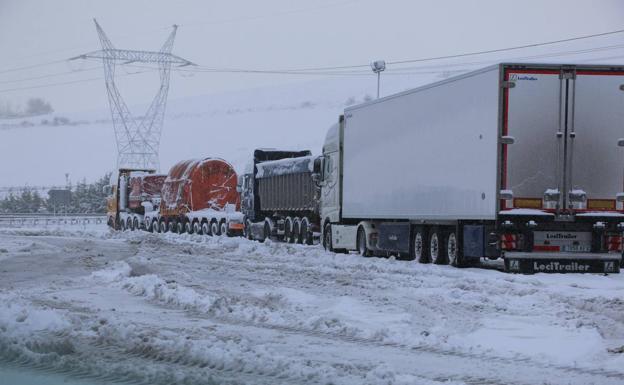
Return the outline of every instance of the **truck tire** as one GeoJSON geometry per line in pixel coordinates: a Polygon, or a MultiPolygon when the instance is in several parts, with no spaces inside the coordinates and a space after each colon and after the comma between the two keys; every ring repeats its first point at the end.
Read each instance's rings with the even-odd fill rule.
{"type": "Polygon", "coordinates": [[[263,241],[268,240],[270,240],[271,232],[271,227],[268,222],[265,222],[264,225],[264,229],[263,233],[264,237],[263,236],[263,241]]]}
{"type": "Polygon", "coordinates": [[[296,217],[295,217],[293,221],[292,234],[293,243],[300,244],[302,243],[301,230],[301,222],[300,218],[296,217]]]}
{"type": "Polygon", "coordinates": [[[300,237],[302,241],[303,244],[307,245],[311,245],[313,242],[312,237],[312,233],[310,230],[310,223],[308,218],[304,217],[301,221],[301,233],[300,237]]]}
{"type": "Polygon", "coordinates": [[[133,230],[137,230],[137,231],[141,230],[140,225],[138,218],[135,217],[133,221],[133,230]]]}
{"type": "Polygon", "coordinates": [[[123,220],[121,220],[120,223],[120,231],[126,231],[126,222],[123,220]]]}
{"type": "Polygon", "coordinates": [[[447,264],[448,262],[446,251],[446,246],[445,237],[440,229],[433,229],[430,236],[429,241],[430,251],[430,259],[433,264],[447,264]]]}
{"type": "Polygon", "coordinates": [[[193,221],[192,225],[193,233],[196,234],[200,235],[202,234],[202,230],[199,222],[197,219],[193,221]]]}
{"type": "Polygon", "coordinates": [[[287,243],[292,243],[294,242],[293,229],[293,220],[290,216],[285,219],[284,228],[284,241],[287,243]]]}
{"type": "Polygon", "coordinates": [[[203,235],[210,236],[211,234],[211,227],[206,219],[205,221],[202,221],[201,229],[202,229],[201,231],[203,235]]]}
{"type": "Polygon", "coordinates": [[[428,240],[427,236],[426,229],[422,227],[414,229],[413,244],[413,256],[416,261],[420,263],[430,263],[430,248],[426,246],[428,246],[428,240]]]}
{"type": "Polygon", "coordinates": [[[331,235],[331,224],[328,223],[324,225],[323,231],[323,246],[326,251],[333,252],[332,242],[331,235]]]}
{"type": "Polygon", "coordinates": [[[134,231],[133,221],[131,217],[130,217],[125,221],[127,222],[126,225],[127,229],[131,231],[134,231]]]}
{"type": "Polygon", "coordinates": [[[167,230],[167,225],[165,220],[164,219],[160,219],[158,228],[158,232],[161,233],[165,233],[167,230]]]}
{"type": "Polygon", "coordinates": [[[224,236],[229,236],[228,231],[228,226],[225,220],[223,219],[220,224],[220,234],[224,236]]]}
{"type": "Polygon", "coordinates": [[[158,219],[153,219],[152,222],[151,227],[151,231],[156,233],[160,232],[159,224],[157,220],[158,219]]]}
{"type": "Polygon", "coordinates": [[[447,260],[449,264],[456,267],[461,266],[462,262],[459,255],[459,250],[457,242],[457,238],[455,233],[456,232],[452,231],[447,234],[446,241],[447,260]]]}
{"type": "Polygon", "coordinates": [[[367,247],[366,240],[366,233],[363,227],[359,227],[357,233],[357,250],[359,255],[366,257],[370,256],[371,254],[367,247]]]}
{"type": "Polygon", "coordinates": [[[177,222],[174,220],[170,220],[168,223],[168,231],[171,233],[176,233],[177,229],[177,222]]]}
{"type": "Polygon", "coordinates": [[[220,228],[216,220],[212,220],[211,225],[211,233],[213,236],[217,236],[221,235],[220,230],[220,228]]]}
{"type": "Polygon", "coordinates": [[[194,233],[193,224],[187,218],[184,222],[185,232],[189,234],[193,234],[194,233]]]}

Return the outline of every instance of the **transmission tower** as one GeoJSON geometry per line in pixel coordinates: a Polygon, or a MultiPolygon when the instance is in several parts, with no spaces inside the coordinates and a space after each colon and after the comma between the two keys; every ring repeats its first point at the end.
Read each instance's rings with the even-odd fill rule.
{"type": "Polygon", "coordinates": [[[178,25],[173,25],[173,30],[159,51],[127,50],[115,48],[95,18],[94,20],[96,29],[102,46],[101,50],[87,53],[70,59],[101,59],[104,67],[105,81],[116,139],[118,152],[117,159],[117,168],[154,169],[159,170],[159,147],[169,87],[171,65],[187,66],[193,63],[171,53],[178,25]],[[140,118],[134,118],[124,101],[115,83],[115,70],[118,63],[122,64],[139,63],[157,65],[160,75],[160,86],[146,113],[140,118]]]}

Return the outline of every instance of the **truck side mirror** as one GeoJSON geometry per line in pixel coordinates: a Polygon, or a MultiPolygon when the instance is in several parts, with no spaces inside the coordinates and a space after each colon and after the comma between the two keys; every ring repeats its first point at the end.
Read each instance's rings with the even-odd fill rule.
{"type": "Polygon", "coordinates": [[[620,147],[624,147],[624,138],[619,138],[617,142],[617,145],[620,147]]]}

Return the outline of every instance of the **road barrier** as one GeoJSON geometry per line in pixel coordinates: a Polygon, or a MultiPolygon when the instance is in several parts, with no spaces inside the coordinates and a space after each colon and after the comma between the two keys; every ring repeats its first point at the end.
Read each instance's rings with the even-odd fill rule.
{"type": "Polygon", "coordinates": [[[106,215],[100,214],[75,214],[59,216],[43,214],[0,214],[0,227],[9,228],[36,227],[61,226],[81,226],[106,224],[106,215]]]}

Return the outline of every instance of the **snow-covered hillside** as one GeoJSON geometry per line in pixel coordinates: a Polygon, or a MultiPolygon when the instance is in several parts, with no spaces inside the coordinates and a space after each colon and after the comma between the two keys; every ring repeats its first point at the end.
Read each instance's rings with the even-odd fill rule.
{"type": "MultiPolygon", "coordinates": [[[[362,102],[376,94],[376,82],[371,72],[371,77],[360,77],[319,80],[285,86],[279,86],[233,92],[225,94],[198,96],[169,100],[161,144],[161,171],[166,172],[170,166],[182,159],[212,156],[227,159],[240,171],[249,159],[254,148],[261,147],[299,149],[310,149],[314,153],[319,153],[327,129],[334,123],[345,106],[362,102]]],[[[115,139],[107,104],[99,110],[90,112],[70,111],[58,111],[48,116],[14,120],[0,120],[1,145],[0,162],[6,170],[0,185],[40,185],[65,184],[65,173],[69,173],[73,180],[85,178],[92,180],[114,169],[116,158],[115,139]],[[66,118],[69,122],[53,122],[55,116],[66,118]],[[21,151],[7,151],[18,147],[21,151]]],[[[382,83],[382,95],[400,91],[438,79],[437,75],[412,75],[408,76],[387,76],[382,83]]],[[[131,107],[134,115],[140,115],[145,106],[131,107]]],[[[104,84],[93,84],[104,92],[104,84]]],[[[172,81],[172,94],[175,94],[175,81],[172,81]]]]}

